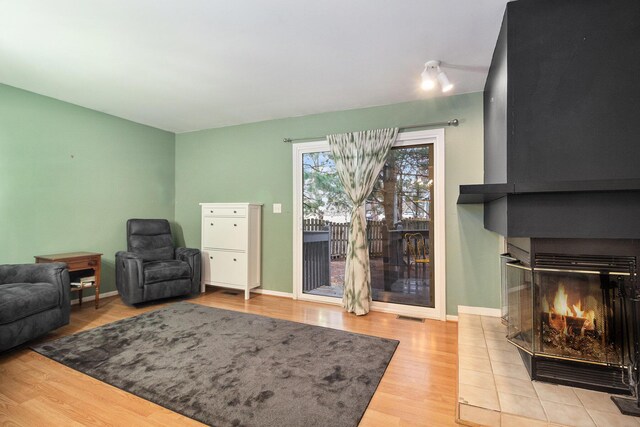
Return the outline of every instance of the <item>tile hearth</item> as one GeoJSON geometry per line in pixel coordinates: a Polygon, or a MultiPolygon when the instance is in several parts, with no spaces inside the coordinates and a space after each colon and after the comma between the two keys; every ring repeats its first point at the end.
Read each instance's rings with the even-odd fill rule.
{"type": "Polygon", "coordinates": [[[465,314],[460,314],[458,324],[458,416],[460,424],[495,426],[571,426],[588,427],[621,426],[640,427],[640,418],[622,415],[610,398],[610,394],[535,381],[531,381],[517,349],[506,340],[506,328],[499,318],[465,314]]]}

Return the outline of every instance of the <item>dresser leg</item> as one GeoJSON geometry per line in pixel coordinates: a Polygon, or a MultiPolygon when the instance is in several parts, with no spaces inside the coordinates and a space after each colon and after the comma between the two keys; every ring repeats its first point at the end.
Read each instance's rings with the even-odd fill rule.
{"type": "Polygon", "coordinates": [[[245,300],[249,300],[250,298],[250,291],[249,289],[245,289],[245,300]]]}

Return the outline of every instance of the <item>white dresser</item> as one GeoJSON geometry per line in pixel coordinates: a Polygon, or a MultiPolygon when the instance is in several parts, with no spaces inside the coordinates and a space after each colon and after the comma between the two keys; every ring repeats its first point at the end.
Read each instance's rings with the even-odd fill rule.
{"type": "Polygon", "coordinates": [[[261,286],[261,204],[245,203],[201,203],[201,251],[203,259],[202,266],[202,293],[205,289],[205,285],[210,285],[243,290],[245,294],[245,300],[250,298],[250,289],[261,286]]]}

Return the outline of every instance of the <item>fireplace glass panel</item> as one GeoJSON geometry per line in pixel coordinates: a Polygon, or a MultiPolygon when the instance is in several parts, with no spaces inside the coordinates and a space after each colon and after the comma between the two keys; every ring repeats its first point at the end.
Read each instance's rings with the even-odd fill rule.
{"type": "Polygon", "coordinates": [[[532,274],[531,269],[517,262],[506,263],[506,275],[508,314],[508,339],[528,351],[533,353],[533,295],[532,274]]]}
{"type": "Polygon", "coordinates": [[[501,269],[501,318],[504,324],[507,324],[508,320],[508,316],[509,310],[508,301],[507,272],[507,263],[512,262],[518,259],[511,257],[509,253],[505,253],[500,255],[501,269]]]}
{"type": "Polygon", "coordinates": [[[564,271],[553,271],[537,268],[534,275],[536,287],[539,293],[535,310],[536,333],[533,352],[563,358],[609,364],[620,364],[620,349],[615,343],[619,327],[613,315],[614,287],[609,280],[609,276],[596,273],[564,271]]]}

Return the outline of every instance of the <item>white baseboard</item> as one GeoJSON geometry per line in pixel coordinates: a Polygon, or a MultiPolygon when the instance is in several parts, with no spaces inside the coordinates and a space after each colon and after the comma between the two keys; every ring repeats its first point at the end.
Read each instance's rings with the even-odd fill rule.
{"type": "MultiPolygon", "coordinates": [[[[402,316],[416,317],[417,318],[435,320],[441,321],[445,320],[438,316],[433,315],[425,313],[422,307],[413,306],[407,305],[395,305],[373,301],[370,306],[370,311],[380,312],[394,314],[402,316]]],[[[339,299],[341,305],[342,301],[343,300],[339,299]]]]}
{"type": "Polygon", "coordinates": [[[255,288],[250,290],[253,294],[254,293],[273,296],[287,298],[293,298],[293,294],[288,292],[277,291],[264,289],[260,288],[255,288]]]}
{"type": "MultiPolygon", "coordinates": [[[[118,295],[118,291],[116,290],[117,291],[113,291],[102,293],[100,293],[100,298],[103,298],[118,295]]],[[[89,296],[83,297],[83,303],[89,301],[94,301],[95,299],[95,295],[93,295],[89,296]]],[[[80,302],[78,298],[71,300],[71,305],[76,305],[80,302]]]]}
{"type": "Polygon", "coordinates": [[[497,308],[476,307],[470,306],[466,306],[458,305],[458,314],[469,314],[486,316],[491,317],[501,317],[501,310],[497,308]]]}
{"type": "Polygon", "coordinates": [[[448,321],[452,321],[457,322],[458,320],[458,316],[456,315],[446,315],[446,320],[448,321]]]}

